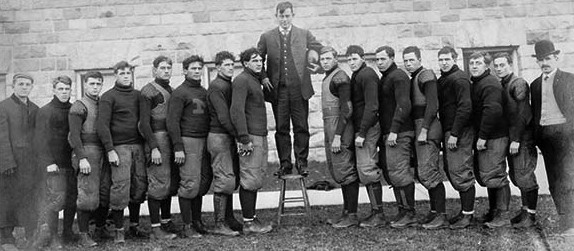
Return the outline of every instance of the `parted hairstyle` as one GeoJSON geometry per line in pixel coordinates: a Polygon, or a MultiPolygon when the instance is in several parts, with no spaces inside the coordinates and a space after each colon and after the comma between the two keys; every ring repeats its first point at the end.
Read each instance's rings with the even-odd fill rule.
{"type": "Polygon", "coordinates": [[[488,65],[492,62],[492,58],[489,53],[488,53],[484,51],[479,51],[472,53],[469,58],[470,60],[475,59],[481,58],[482,57],[485,64],[488,65]]]}
{"type": "Polygon", "coordinates": [[[62,83],[66,85],[70,86],[72,85],[72,81],[71,78],[65,75],[61,75],[53,79],[52,84],[54,89],[58,83],[62,83]]]}
{"type": "Polygon", "coordinates": [[[227,51],[219,51],[215,56],[215,65],[218,66],[222,64],[224,60],[231,59],[229,60],[235,61],[235,57],[231,52],[227,51]]]}
{"type": "Polygon", "coordinates": [[[153,60],[153,64],[152,62],[154,68],[158,68],[160,63],[165,62],[171,66],[173,65],[173,61],[169,58],[167,56],[161,55],[157,57],[153,60]]]}
{"type": "Polygon", "coordinates": [[[103,82],[103,76],[101,72],[97,71],[89,71],[84,75],[82,80],[83,80],[84,84],[90,78],[98,79],[103,82]]]}
{"type": "Polygon", "coordinates": [[[250,47],[252,48],[247,49],[240,53],[240,59],[243,66],[245,67],[245,62],[246,62],[250,61],[253,56],[253,55],[257,55],[261,56],[261,53],[254,47],[250,47]]]}
{"type": "Polygon", "coordinates": [[[185,59],[182,63],[183,69],[186,70],[187,70],[190,64],[195,62],[199,62],[203,68],[204,63],[204,59],[201,56],[197,55],[193,55],[185,59]]]}
{"type": "Polygon", "coordinates": [[[439,56],[443,54],[451,54],[453,60],[456,60],[458,56],[457,52],[456,51],[453,47],[447,46],[445,46],[439,50],[437,56],[439,56]]]}
{"type": "Polygon", "coordinates": [[[387,55],[389,58],[393,58],[393,60],[395,56],[395,52],[393,48],[389,46],[382,46],[378,48],[377,48],[375,52],[376,53],[380,53],[378,52],[385,51],[387,55]]]}
{"type": "Polygon", "coordinates": [[[135,66],[130,65],[127,61],[120,61],[113,67],[115,75],[118,71],[122,69],[129,68],[130,71],[133,71],[134,67],[135,66]]]}
{"type": "Polygon", "coordinates": [[[281,2],[277,4],[276,9],[276,13],[280,14],[284,13],[286,9],[291,9],[292,13],[294,13],[293,8],[293,6],[291,2],[287,1],[283,2],[281,2]]]}
{"type": "Polygon", "coordinates": [[[403,56],[410,53],[414,53],[417,59],[421,59],[421,54],[420,49],[416,46],[407,46],[403,51],[403,56]]]}
{"type": "Polygon", "coordinates": [[[357,45],[351,45],[347,47],[346,54],[345,54],[347,57],[352,55],[353,54],[357,54],[361,57],[364,57],[364,50],[361,46],[357,45]]]}
{"type": "Polygon", "coordinates": [[[513,64],[512,57],[506,52],[498,52],[500,53],[495,54],[492,59],[493,61],[498,58],[505,58],[507,59],[507,63],[511,65],[513,64]]]}

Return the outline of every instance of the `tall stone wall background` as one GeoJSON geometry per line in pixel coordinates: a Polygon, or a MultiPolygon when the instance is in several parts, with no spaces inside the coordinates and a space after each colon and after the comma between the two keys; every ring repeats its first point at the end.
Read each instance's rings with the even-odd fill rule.
{"type": "MultiPolygon", "coordinates": [[[[276,0],[25,0],[0,0],[0,79],[5,77],[8,84],[0,87],[4,97],[10,96],[11,90],[8,86],[15,72],[30,72],[37,80],[31,99],[42,106],[51,99],[51,79],[64,73],[75,78],[80,70],[109,68],[119,60],[130,60],[138,65],[135,72],[136,86],[140,87],[151,79],[151,63],[154,57],[163,54],[175,59],[173,83],[179,84],[183,79],[180,61],[192,54],[199,54],[212,61],[215,53],[221,50],[228,50],[237,54],[242,50],[255,45],[261,33],[276,26],[274,15],[276,0]]],[[[332,46],[342,53],[349,44],[362,45],[368,53],[383,45],[389,45],[397,49],[397,64],[402,67],[401,52],[406,46],[415,45],[423,49],[423,65],[438,71],[436,53],[443,45],[452,45],[458,49],[474,47],[518,45],[518,68],[524,78],[531,82],[540,72],[533,57],[533,44],[540,39],[551,39],[561,51],[561,69],[574,71],[574,4],[571,0],[342,0],[292,0],[295,7],[294,25],[309,29],[323,44],[332,46]]],[[[324,161],[322,126],[320,110],[320,74],[314,78],[316,94],[310,102],[311,148],[311,159],[324,161]]],[[[268,109],[270,147],[274,149],[272,110],[268,109]]],[[[276,153],[270,153],[270,161],[276,161],[276,153]]],[[[77,82],[73,88],[80,88],[77,82]]]]}

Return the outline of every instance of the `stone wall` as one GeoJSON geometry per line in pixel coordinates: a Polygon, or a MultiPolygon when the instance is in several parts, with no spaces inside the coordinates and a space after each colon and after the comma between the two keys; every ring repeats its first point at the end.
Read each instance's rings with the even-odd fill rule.
{"type": "MultiPolygon", "coordinates": [[[[237,53],[256,44],[262,32],[275,27],[274,10],[277,1],[261,0],[42,0],[0,0],[0,76],[10,80],[14,72],[29,72],[38,80],[31,99],[43,106],[51,97],[50,79],[61,74],[76,76],[80,70],[109,68],[118,60],[130,60],[137,64],[136,83],[139,88],[150,79],[152,59],[162,53],[180,63],[186,56],[198,53],[210,61],[218,50],[227,50],[237,53]]],[[[517,55],[520,74],[531,82],[539,73],[535,60],[530,56],[533,52],[533,43],[544,38],[553,40],[561,53],[562,69],[574,72],[574,3],[570,0],[348,0],[293,0],[296,15],[294,23],[298,26],[310,29],[323,44],[331,45],[341,52],[350,44],[360,44],[369,52],[382,45],[389,45],[397,49],[397,56],[405,46],[416,45],[423,49],[423,64],[438,71],[435,52],[444,45],[466,48],[508,45],[518,45],[517,55]]],[[[322,76],[313,76],[317,94],[311,101],[311,159],[324,160],[321,126],[319,82],[322,76]]],[[[173,84],[182,82],[181,67],[178,63],[174,69],[173,84]]],[[[6,89],[5,97],[10,94],[11,89],[0,85],[0,90],[6,89]]],[[[269,109],[270,130],[275,126],[269,109]]],[[[270,144],[274,149],[273,131],[269,138],[270,144]]],[[[270,153],[270,161],[276,161],[276,154],[270,153]]]]}

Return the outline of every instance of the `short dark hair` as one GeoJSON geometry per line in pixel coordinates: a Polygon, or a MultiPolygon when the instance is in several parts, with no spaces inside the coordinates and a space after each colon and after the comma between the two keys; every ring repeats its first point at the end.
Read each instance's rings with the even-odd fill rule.
{"type": "Polygon", "coordinates": [[[261,56],[261,54],[258,50],[257,48],[253,47],[250,48],[245,50],[240,53],[240,57],[241,63],[245,68],[245,62],[246,62],[250,61],[253,56],[253,55],[257,55],[261,56]]]}
{"type": "Polygon", "coordinates": [[[493,61],[498,58],[505,58],[507,59],[507,63],[512,65],[513,63],[512,58],[509,53],[505,52],[500,52],[496,54],[495,54],[492,59],[493,61]]]}
{"type": "Polygon", "coordinates": [[[34,81],[34,80],[32,76],[28,74],[22,73],[18,73],[14,75],[12,81],[12,85],[14,85],[17,79],[26,79],[30,80],[33,85],[34,81]]]}
{"type": "Polygon", "coordinates": [[[101,72],[97,71],[89,71],[84,75],[82,80],[83,80],[84,84],[90,78],[98,79],[103,82],[103,76],[101,72]]]}
{"type": "Polygon", "coordinates": [[[389,46],[381,46],[376,49],[375,53],[378,53],[384,50],[389,57],[390,58],[394,58],[395,56],[395,52],[393,48],[389,46]]]}
{"type": "Polygon", "coordinates": [[[445,46],[439,50],[437,56],[439,56],[443,54],[448,54],[450,53],[453,59],[456,60],[458,56],[457,52],[456,51],[453,47],[447,46],[445,46]]]}
{"type": "Polygon", "coordinates": [[[135,66],[130,65],[127,61],[121,61],[117,63],[116,63],[113,68],[114,69],[114,73],[116,73],[120,70],[122,69],[129,68],[130,71],[133,71],[134,67],[135,66]]]}
{"type": "Polygon", "coordinates": [[[346,54],[345,54],[347,57],[352,55],[353,54],[357,54],[361,57],[364,57],[364,50],[361,46],[357,45],[351,45],[347,47],[346,54]]]}
{"type": "Polygon", "coordinates": [[[417,59],[421,59],[421,54],[420,49],[416,46],[407,46],[403,51],[403,56],[407,54],[412,53],[414,52],[417,59]]]}
{"type": "Polygon", "coordinates": [[[284,1],[277,4],[276,9],[276,13],[282,14],[287,9],[291,9],[292,13],[294,13],[293,11],[293,7],[292,3],[288,1],[284,1]]]}
{"type": "Polygon", "coordinates": [[[158,67],[160,63],[165,62],[169,64],[171,66],[173,65],[173,61],[169,58],[167,56],[161,55],[157,57],[153,60],[153,67],[156,68],[158,67]]]}
{"type": "Polygon", "coordinates": [[[487,66],[488,65],[492,62],[492,58],[489,53],[488,53],[484,51],[479,51],[472,53],[469,58],[469,60],[473,59],[477,59],[482,57],[484,58],[484,62],[487,66]]]}
{"type": "Polygon", "coordinates": [[[187,70],[190,64],[195,62],[199,62],[203,68],[204,63],[204,59],[201,56],[197,55],[193,55],[185,59],[182,63],[183,69],[186,70],[187,70]]]}
{"type": "Polygon", "coordinates": [[[224,60],[229,59],[233,61],[235,61],[235,57],[231,52],[227,51],[219,51],[215,56],[215,65],[217,66],[222,64],[224,60]]]}
{"type": "Polygon", "coordinates": [[[320,51],[319,56],[326,53],[331,52],[335,58],[339,55],[338,54],[337,52],[333,47],[329,46],[326,46],[322,47],[320,51]]]}
{"type": "Polygon", "coordinates": [[[71,87],[72,83],[72,82],[71,78],[65,75],[61,75],[53,79],[52,84],[54,89],[58,83],[62,83],[71,87]]]}

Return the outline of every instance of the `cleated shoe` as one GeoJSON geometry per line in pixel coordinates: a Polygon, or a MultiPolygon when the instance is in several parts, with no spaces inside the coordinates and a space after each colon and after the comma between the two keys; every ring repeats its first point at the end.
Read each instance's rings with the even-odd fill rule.
{"type": "Polygon", "coordinates": [[[232,230],[226,223],[222,222],[218,222],[215,224],[215,228],[210,231],[214,234],[226,236],[238,236],[240,233],[237,231],[232,230]]]}
{"type": "Polygon", "coordinates": [[[357,226],[359,225],[359,221],[356,213],[349,213],[338,222],[332,225],[335,228],[345,228],[353,226],[357,226]]]}
{"type": "Polygon", "coordinates": [[[360,227],[367,228],[381,227],[386,225],[387,223],[383,211],[379,212],[372,210],[371,215],[364,220],[362,220],[359,224],[360,227]]]}
{"type": "Polygon", "coordinates": [[[269,224],[265,224],[261,222],[256,218],[254,220],[250,221],[244,221],[243,227],[243,231],[245,234],[254,233],[260,234],[269,232],[272,230],[272,226],[269,224]]]}
{"type": "Polygon", "coordinates": [[[391,227],[394,228],[401,229],[409,227],[418,225],[418,222],[416,218],[415,213],[414,211],[407,211],[402,218],[395,222],[391,224],[391,227]]]}
{"type": "Polygon", "coordinates": [[[423,218],[419,219],[418,223],[421,224],[425,224],[430,222],[435,219],[437,215],[438,215],[436,211],[429,211],[423,218]]]}
{"type": "Polygon", "coordinates": [[[192,224],[187,224],[184,226],[183,235],[186,238],[201,238],[202,236],[201,234],[196,231],[192,224]]]}
{"type": "Polygon", "coordinates": [[[162,223],[161,225],[161,229],[166,232],[171,233],[177,234],[181,232],[181,228],[174,223],[171,220],[166,223],[162,223]]]}
{"type": "Polygon", "coordinates": [[[152,227],[152,231],[150,235],[151,240],[152,239],[161,240],[171,240],[176,238],[177,237],[176,234],[167,232],[165,231],[160,227],[152,227]]]}
{"type": "Polygon", "coordinates": [[[473,216],[472,214],[462,214],[462,212],[456,217],[454,218],[458,219],[456,221],[451,223],[450,228],[451,229],[462,229],[470,226],[472,222],[473,216]]]}
{"type": "Polygon", "coordinates": [[[429,222],[421,225],[423,228],[429,230],[433,230],[445,228],[449,227],[449,223],[446,217],[446,214],[442,213],[439,213],[435,214],[435,216],[436,217],[429,222]]]}
{"type": "Polygon", "coordinates": [[[497,213],[494,218],[490,221],[485,223],[485,226],[492,229],[498,228],[507,227],[511,225],[509,214],[509,212],[507,211],[497,211],[497,213]]]}
{"type": "Polygon", "coordinates": [[[150,234],[144,230],[144,229],[139,226],[130,226],[127,231],[126,236],[130,238],[145,239],[149,238],[150,236],[150,234]]]}

